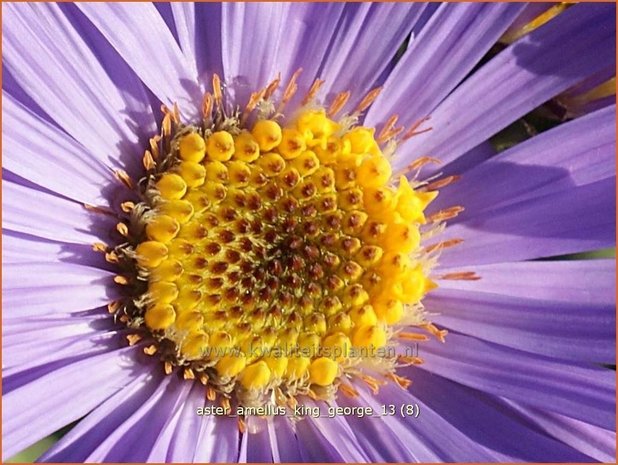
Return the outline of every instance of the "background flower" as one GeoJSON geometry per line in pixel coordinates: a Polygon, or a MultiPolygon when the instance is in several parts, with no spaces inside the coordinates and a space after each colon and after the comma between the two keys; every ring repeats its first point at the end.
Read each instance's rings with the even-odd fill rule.
{"type": "Polygon", "coordinates": [[[60,428],[79,421],[42,459],[54,461],[514,461],[611,461],[615,453],[615,374],[601,365],[615,363],[615,267],[613,260],[561,261],[538,259],[614,246],[615,235],[615,107],[611,101],[578,109],[580,116],[497,155],[487,139],[537,107],[586,83],[602,81],[615,66],[615,5],[582,3],[568,9],[478,65],[514,22],[529,12],[523,4],[100,4],[3,4],[3,364],[3,455],[4,459],[60,428]],[[430,114],[432,129],[400,146],[392,164],[401,169],[418,156],[431,155],[442,163],[424,168],[423,176],[462,174],[461,180],[443,189],[433,209],[458,204],[466,208],[437,240],[464,239],[458,246],[444,250],[436,276],[472,271],[482,278],[475,281],[441,279],[440,288],[424,301],[438,324],[452,330],[445,345],[433,340],[423,347],[424,365],[408,369],[413,383],[407,392],[389,384],[376,396],[359,386],[360,398],[337,397],[341,405],[419,404],[419,418],[358,419],[347,417],[307,419],[295,427],[280,418],[257,434],[240,434],[233,419],[197,416],[194,411],[204,403],[202,386],[163,375],[159,364],[142,361],[141,348],[124,346],[124,330],[115,325],[102,306],[114,297],[113,271],[90,246],[104,239],[114,222],[86,211],[81,204],[116,205],[121,198],[112,174],[117,168],[139,178],[141,154],[149,136],[156,131],[160,104],[179,103],[186,117],[197,115],[203,92],[215,71],[227,82],[230,99],[241,102],[280,71],[284,80],[302,66],[299,88],[306,90],[317,76],[325,80],[323,97],[351,89],[350,109],[375,85],[385,86],[363,121],[379,129],[394,112],[407,126],[430,114]],[[391,59],[405,40],[408,46],[398,61],[391,59]]]}

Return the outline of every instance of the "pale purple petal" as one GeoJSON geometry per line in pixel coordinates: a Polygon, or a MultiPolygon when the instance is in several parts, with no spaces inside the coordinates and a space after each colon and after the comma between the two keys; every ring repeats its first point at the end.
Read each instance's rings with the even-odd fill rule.
{"type": "Polygon", "coordinates": [[[92,246],[85,244],[70,244],[53,241],[7,230],[5,230],[2,239],[2,257],[3,263],[30,263],[34,262],[43,263],[60,261],[59,262],[71,263],[104,269],[115,269],[114,266],[105,261],[103,254],[97,253],[93,253],[92,246]]]}
{"type": "Polygon", "coordinates": [[[101,32],[129,65],[147,87],[165,104],[170,106],[177,102],[186,117],[193,118],[197,116],[202,94],[197,82],[197,77],[194,64],[190,64],[182,53],[172,34],[153,4],[93,3],[79,3],[78,7],[101,32]]]}
{"type": "Polygon", "coordinates": [[[615,244],[615,177],[594,183],[529,200],[525,200],[501,208],[489,209],[470,219],[447,227],[446,232],[438,237],[442,240],[460,237],[464,242],[443,252],[439,262],[445,267],[455,267],[515,261],[588,251],[611,247],[615,244]]]}
{"type": "MultiPolygon", "coordinates": [[[[344,418],[337,416],[330,418],[326,416],[326,407],[323,403],[319,403],[308,400],[303,403],[310,407],[319,407],[321,412],[321,416],[317,418],[311,417],[307,417],[297,425],[296,429],[298,438],[305,443],[319,443],[321,447],[333,461],[354,462],[371,462],[370,458],[362,449],[349,424],[346,423],[344,418]]],[[[304,453],[309,453],[311,458],[320,461],[326,461],[318,457],[323,453],[317,447],[314,452],[313,448],[308,448],[304,453]],[[314,454],[318,454],[317,458],[314,454]]]]}
{"type": "Polygon", "coordinates": [[[239,455],[239,435],[238,424],[235,418],[224,416],[205,416],[201,418],[201,425],[196,445],[195,456],[193,460],[196,463],[223,462],[237,462],[239,455]]]}
{"type": "Polygon", "coordinates": [[[425,362],[421,368],[454,381],[493,395],[504,397],[571,417],[611,430],[615,424],[615,373],[608,369],[590,365],[564,363],[551,358],[519,351],[468,336],[452,333],[448,336],[448,343],[443,344],[433,340],[423,344],[421,355],[425,362]]]}
{"type": "Polygon", "coordinates": [[[71,199],[96,205],[106,205],[108,201],[103,194],[104,189],[110,185],[119,185],[113,179],[112,169],[96,158],[67,134],[31,112],[20,104],[11,96],[3,92],[3,167],[32,182],[71,199]]]}
{"type": "MultiPolygon", "coordinates": [[[[116,348],[126,335],[126,330],[119,332],[113,327],[113,321],[110,317],[111,324],[107,325],[107,331],[99,330],[95,335],[89,336],[67,338],[46,343],[44,349],[42,348],[43,340],[39,344],[27,343],[6,351],[8,357],[17,351],[22,352],[16,356],[20,361],[9,367],[3,367],[2,375],[4,379],[14,380],[18,384],[10,385],[18,389],[18,385],[25,378],[41,369],[52,366],[65,366],[77,361],[93,357],[110,351],[110,349],[116,348]]],[[[11,391],[15,389],[11,387],[11,391]]]]}
{"type": "Polygon", "coordinates": [[[295,44],[293,40],[287,42],[288,27],[287,18],[294,6],[288,3],[234,3],[222,3],[221,22],[221,40],[222,50],[227,51],[222,55],[224,76],[234,93],[235,103],[242,106],[247,100],[251,93],[263,87],[275,77],[277,71],[278,55],[285,47],[279,45],[288,44],[295,44]],[[252,34],[245,33],[252,30],[252,34]]]}
{"type": "Polygon", "coordinates": [[[550,8],[555,5],[555,3],[545,2],[536,2],[527,4],[521,13],[511,25],[505,34],[508,34],[513,31],[518,31],[550,8]]]}
{"type": "Polygon", "coordinates": [[[151,368],[146,365],[139,365],[133,355],[139,347],[127,347],[84,359],[37,378],[31,382],[2,396],[3,458],[7,459],[31,444],[80,418],[111,396],[121,390],[143,371],[151,368]]]}
{"type": "Polygon", "coordinates": [[[200,429],[205,419],[201,416],[197,414],[197,409],[204,406],[207,402],[204,395],[205,387],[200,383],[193,383],[186,399],[180,413],[180,417],[178,421],[168,448],[165,461],[170,462],[193,462],[198,443],[200,429]]]}
{"type": "MultiPolygon", "coordinates": [[[[428,410],[435,412],[446,425],[443,430],[454,429],[468,441],[496,457],[494,461],[506,462],[517,461],[532,462],[579,461],[590,462],[589,458],[578,452],[569,445],[548,437],[532,425],[526,423],[521,416],[501,399],[458,384],[443,377],[428,373],[418,369],[410,368],[406,374],[413,382],[409,390],[412,396],[399,394],[397,398],[403,405],[421,402],[421,410],[418,418],[410,418],[409,423],[419,423],[417,429],[423,429],[426,423],[423,419],[428,410]]],[[[447,460],[461,462],[478,461],[478,455],[465,452],[461,444],[453,444],[448,448],[450,456],[447,460]]],[[[389,391],[394,394],[402,391],[392,386],[389,391]]],[[[443,437],[439,433],[434,436],[443,437]]]]}
{"type": "Polygon", "coordinates": [[[346,109],[350,109],[363,98],[366,93],[378,84],[378,79],[389,66],[397,51],[413,28],[426,8],[426,4],[416,3],[352,3],[346,4],[341,20],[332,39],[319,71],[318,76],[325,81],[324,93],[333,97],[340,92],[351,91],[352,96],[346,109]]]}
{"type": "MultiPolygon", "coordinates": [[[[453,160],[523,115],[585,78],[615,62],[615,5],[609,4],[576,5],[515,43],[495,57],[456,89],[431,115],[431,124],[433,130],[415,137],[408,141],[400,151],[407,154],[430,154],[446,163],[453,160]]],[[[401,156],[395,166],[405,165],[406,156],[401,156]]]]}
{"type": "Polygon", "coordinates": [[[559,126],[503,152],[469,171],[453,186],[444,190],[431,207],[440,208],[451,206],[454,202],[461,202],[465,208],[464,212],[450,223],[454,223],[476,216],[480,212],[545,195],[552,194],[595,182],[615,176],[616,130],[615,105],[559,126]]]}
{"type": "Polygon", "coordinates": [[[91,309],[105,305],[118,296],[120,291],[113,283],[113,273],[107,271],[80,265],[59,262],[53,263],[38,263],[4,264],[3,271],[5,275],[3,280],[4,318],[18,318],[28,315],[40,315],[58,312],[71,312],[91,309]]]}
{"type": "Polygon", "coordinates": [[[187,386],[182,379],[178,379],[174,374],[165,377],[159,381],[153,394],[146,400],[122,423],[117,426],[111,434],[107,435],[84,461],[89,462],[127,462],[132,460],[143,462],[147,460],[162,430],[169,420],[182,405],[187,386]]]}
{"type": "Polygon", "coordinates": [[[287,417],[285,418],[273,417],[272,421],[268,421],[269,437],[274,462],[301,462],[303,455],[301,450],[306,448],[307,446],[300,443],[295,434],[292,424],[287,417]]]}
{"type": "Polygon", "coordinates": [[[455,4],[443,3],[429,21],[426,26],[411,44],[386,81],[382,92],[368,112],[364,123],[370,126],[375,126],[385,122],[391,115],[397,114],[401,117],[397,123],[407,125],[430,114],[436,107],[472,69],[495,43],[523,8],[523,4],[515,3],[500,4],[496,3],[461,3],[455,4]]]}
{"type": "MultiPolygon", "coordinates": [[[[204,386],[197,382],[191,383],[182,379],[174,380],[178,385],[176,389],[177,393],[173,405],[168,403],[167,408],[169,412],[168,418],[164,425],[160,430],[159,434],[151,448],[146,461],[149,462],[167,462],[172,461],[169,457],[171,451],[175,449],[178,454],[178,447],[175,446],[175,442],[178,435],[178,430],[184,426],[182,424],[188,415],[197,416],[194,410],[185,411],[187,406],[191,407],[193,405],[187,402],[189,394],[194,386],[204,394],[205,390],[204,386]]],[[[183,463],[192,460],[192,451],[190,447],[185,453],[183,463]]],[[[198,433],[197,429],[193,432],[198,433]]]]}
{"type": "Polygon", "coordinates": [[[536,425],[543,429],[546,433],[564,443],[601,462],[611,463],[615,461],[616,451],[616,433],[590,424],[584,421],[577,420],[541,409],[529,407],[513,401],[506,402],[517,410],[519,414],[531,421],[536,425]]]}
{"type": "Polygon", "coordinates": [[[3,225],[4,229],[62,242],[81,244],[92,244],[96,242],[106,242],[114,224],[109,217],[88,211],[83,205],[42,192],[25,187],[4,179],[2,184],[3,204],[3,225]]]}
{"type": "Polygon", "coordinates": [[[18,319],[3,319],[3,352],[5,356],[3,362],[3,376],[7,377],[42,365],[73,357],[79,355],[100,353],[113,335],[117,331],[113,319],[105,310],[99,309],[100,314],[103,318],[83,317],[79,315],[72,319],[70,315],[64,314],[60,316],[27,317],[18,319]]]}
{"type": "Polygon", "coordinates": [[[524,351],[553,357],[567,361],[609,363],[614,363],[616,350],[615,343],[615,303],[596,304],[534,299],[479,292],[440,288],[426,297],[423,302],[428,312],[434,315],[431,320],[441,326],[476,337],[524,351]]]}
{"type": "Polygon", "coordinates": [[[138,160],[140,136],[145,131],[152,130],[154,121],[148,105],[120,92],[99,61],[56,4],[14,4],[3,4],[3,63],[23,88],[55,122],[100,160],[105,161],[111,156],[118,159],[138,160]]]}
{"type": "MultiPolygon", "coordinates": [[[[444,167],[440,166],[439,171],[443,176],[456,175],[461,175],[471,169],[492,157],[496,155],[497,151],[496,150],[489,141],[486,141],[473,148],[445,166],[444,167]]],[[[433,203],[429,207],[433,207],[433,203]]]]}
{"type": "MultiPolygon", "coordinates": [[[[535,261],[529,262],[499,263],[487,265],[478,265],[471,268],[481,279],[475,281],[461,280],[443,280],[439,282],[440,288],[466,290],[519,298],[576,303],[582,305],[611,305],[615,302],[616,280],[615,260],[611,259],[601,259],[597,260],[535,261]]],[[[465,270],[446,269],[440,268],[440,275],[465,270]]]]}
{"type": "MultiPolygon", "coordinates": [[[[158,385],[162,380],[163,376],[160,370],[141,370],[127,385],[98,406],[39,458],[39,461],[50,462],[84,462],[97,446],[104,440],[118,427],[137,411],[141,405],[148,400],[158,385]]],[[[156,368],[156,364],[151,367],[156,368]]]]}

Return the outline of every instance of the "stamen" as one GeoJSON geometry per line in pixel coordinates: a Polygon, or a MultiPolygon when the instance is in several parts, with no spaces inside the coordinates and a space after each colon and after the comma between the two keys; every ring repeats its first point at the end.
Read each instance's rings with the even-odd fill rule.
{"type": "Polygon", "coordinates": [[[423,191],[432,191],[442,189],[447,186],[461,179],[461,175],[452,175],[444,178],[430,183],[423,187],[423,191]]]}
{"type": "Polygon", "coordinates": [[[157,352],[157,348],[156,345],[153,344],[148,346],[143,349],[144,354],[151,356],[155,354],[157,352]]]}
{"type": "Polygon", "coordinates": [[[281,75],[282,74],[278,73],[276,78],[266,87],[263,98],[266,100],[270,99],[279,86],[281,81],[281,75]]]}
{"type": "Polygon", "coordinates": [[[148,171],[154,170],[156,168],[156,164],[152,155],[150,151],[146,150],[145,152],[142,160],[144,168],[148,171]]]}
{"type": "Polygon", "coordinates": [[[403,127],[395,128],[395,124],[397,123],[398,119],[398,115],[392,115],[387,121],[378,136],[377,141],[381,145],[392,139],[396,137],[403,131],[403,127]]]}
{"type": "Polygon", "coordinates": [[[347,92],[342,92],[337,95],[331,104],[326,114],[331,118],[335,117],[341,110],[345,105],[349,99],[351,95],[351,91],[345,91],[347,92]]]}
{"type": "Polygon", "coordinates": [[[373,89],[363,98],[354,111],[355,114],[359,114],[366,110],[375,100],[378,97],[382,90],[382,87],[378,87],[373,89]]]}
{"type": "Polygon", "coordinates": [[[466,272],[458,272],[448,273],[440,276],[436,279],[447,280],[465,280],[474,281],[482,278],[472,271],[468,271],[466,272]]]}
{"type": "Polygon", "coordinates": [[[387,373],[387,379],[388,378],[395,382],[398,386],[404,390],[407,390],[412,383],[412,381],[404,377],[400,376],[397,375],[393,373],[389,373],[388,375],[387,373]]]}
{"type": "Polygon", "coordinates": [[[308,92],[302,101],[302,105],[306,105],[314,99],[322,85],[323,85],[325,81],[319,79],[315,79],[310,88],[308,92]]]}
{"type": "Polygon", "coordinates": [[[222,105],[222,93],[221,82],[219,77],[215,72],[213,75],[212,82],[214,97],[217,112],[221,111],[222,105]]]}
{"type": "Polygon", "coordinates": [[[426,247],[426,253],[429,254],[437,250],[441,250],[447,248],[455,246],[463,242],[463,239],[457,238],[453,238],[455,239],[451,239],[444,241],[442,241],[436,244],[426,247]]]}
{"type": "Polygon", "coordinates": [[[302,68],[300,68],[296,71],[295,71],[285,89],[282,99],[278,108],[277,107],[277,112],[280,113],[282,112],[288,102],[292,99],[296,92],[298,88],[297,82],[296,82],[298,78],[302,72],[302,68]]]}
{"type": "Polygon", "coordinates": [[[429,216],[428,219],[429,222],[442,222],[446,220],[454,218],[458,215],[465,210],[462,206],[453,206],[448,208],[441,210],[429,216]]]}
{"type": "Polygon", "coordinates": [[[202,103],[202,113],[205,119],[210,119],[212,115],[213,106],[213,102],[214,100],[212,94],[208,92],[207,91],[204,95],[202,103]]]}
{"type": "Polygon", "coordinates": [[[429,339],[426,335],[417,333],[405,332],[401,332],[397,334],[397,337],[402,340],[409,341],[418,341],[423,342],[429,340],[429,339]]]}
{"type": "Polygon", "coordinates": [[[406,175],[410,173],[418,170],[424,166],[431,163],[438,165],[440,165],[441,161],[435,158],[425,156],[419,158],[405,167],[402,171],[397,174],[406,175]]]}
{"type": "Polygon", "coordinates": [[[142,340],[142,336],[138,334],[131,334],[126,336],[127,339],[130,347],[136,344],[141,340],[142,340]]]}

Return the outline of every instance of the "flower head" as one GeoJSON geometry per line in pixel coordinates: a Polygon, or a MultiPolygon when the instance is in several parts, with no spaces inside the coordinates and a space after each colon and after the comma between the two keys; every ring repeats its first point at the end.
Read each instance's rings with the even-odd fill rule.
{"type": "Polygon", "coordinates": [[[610,247],[615,245],[615,110],[612,79],[615,66],[615,9],[613,5],[433,4],[303,4],[82,3],[76,4],[3,4],[3,161],[3,352],[3,455],[6,459],[41,438],[77,422],[41,459],[51,461],[323,461],[610,461],[615,451],[615,375],[602,365],[615,364],[615,264],[609,260],[550,260],[546,258],[610,247]],[[487,140],[534,109],[554,127],[498,154],[487,140]]]}

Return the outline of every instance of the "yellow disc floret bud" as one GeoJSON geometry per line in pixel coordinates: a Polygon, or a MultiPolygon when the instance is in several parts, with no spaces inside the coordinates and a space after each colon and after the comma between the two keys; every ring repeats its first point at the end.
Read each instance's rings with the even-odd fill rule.
{"type": "Polygon", "coordinates": [[[198,133],[192,133],[181,137],[179,144],[179,156],[182,160],[194,162],[198,163],[204,158],[206,147],[204,140],[198,133]]]}
{"type": "Polygon", "coordinates": [[[159,304],[146,310],[144,317],[145,322],[148,328],[155,331],[159,330],[163,330],[171,326],[174,322],[176,318],[176,314],[174,309],[171,305],[159,304]]]}
{"type": "Polygon", "coordinates": [[[252,134],[259,146],[261,151],[265,152],[269,151],[279,145],[282,139],[282,131],[280,126],[276,122],[269,120],[260,120],[255,123],[252,132],[252,134]]]}
{"type": "Polygon", "coordinates": [[[335,361],[325,357],[321,357],[312,362],[309,368],[310,378],[310,382],[322,386],[327,386],[333,383],[338,373],[338,365],[335,361]]]}
{"type": "Polygon", "coordinates": [[[226,131],[218,131],[208,137],[207,146],[207,152],[210,160],[223,161],[227,161],[233,156],[235,148],[234,140],[231,134],[226,131]]]}
{"type": "Polygon", "coordinates": [[[146,241],[141,243],[137,246],[135,251],[136,255],[136,259],[139,265],[145,268],[155,268],[160,265],[163,260],[168,256],[168,248],[162,243],[155,241],[146,241]]]}
{"type": "Polygon", "coordinates": [[[255,390],[264,388],[268,383],[271,377],[271,370],[265,361],[259,361],[246,367],[242,372],[240,376],[240,381],[245,389],[255,390]]]}
{"type": "Polygon", "coordinates": [[[177,199],[181,199],[185,194],[187,190],[187,185],[181,176],[173,173],[165,173],[156,184],[156,186],[160,194],[163,198],[168,200],[177,199]]]}

